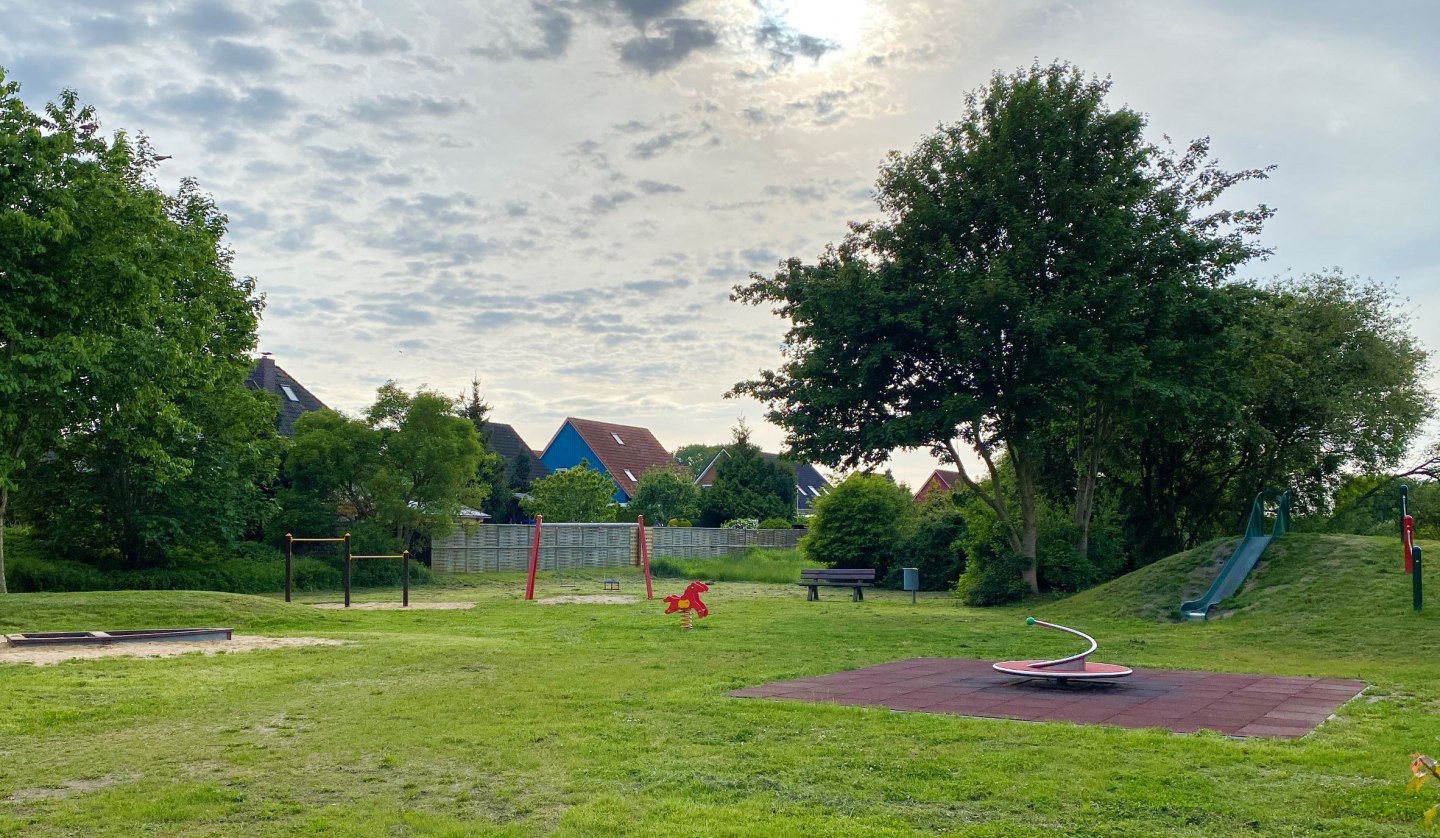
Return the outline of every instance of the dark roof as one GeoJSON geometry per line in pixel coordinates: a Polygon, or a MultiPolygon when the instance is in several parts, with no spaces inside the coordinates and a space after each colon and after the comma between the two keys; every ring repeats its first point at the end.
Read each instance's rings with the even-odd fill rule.
{"type": "Polygon", "coordinates": [[[566,422],[572,426],[600,461],[614,482],[629,496],[634,497],[639,477],[647,470],[657,467],[679,467],[673,457],[648,429],[567,417],[566,422]]]}
{"type": "Polygon", "coordinates": [[[245,384],[251,389],[272,393],[279,398],[279,413],[277,419],[277,431],[281,436],[290,437],[294,435],[294,424],[304,413],[328,409],[326,405],[280,367],[269,356],[262,356],[248,375],[245,384]]]}
{"type": "MultiPolygon", "coordinates": [[[[761,456],[771,462],[778,460],[783,464],[791,467],[795,477],[796,493],[796,512],[803,514],[807,514],[813,511],[813,502],[831,489],[830,484],[813,465],[786,460],[775,454],[761,452],[761,456]]],[[[695,484],[705,487],[713,484],[717,467],[721,456],[729,457],[728,449],[721,449],[695,480],[695,484]]]]}
{"type": "Polygon", "coordinates": [[[950,491],[960,479],[958,470],[952,470],[936,469],[924,482],[915,495],[916,502],[922,501],[931,493],[935,491],[950,491]]]}
{"type": "Polygon", "coordinates": [[[529,465],[529,478],[533,481],[547,476],[549,472],[536,454],[509,424],[486,422],[484,432],[488,447],[506,460],[506,474],[508,475],[511,464],[519,453],[525,453],[529,465]]]}

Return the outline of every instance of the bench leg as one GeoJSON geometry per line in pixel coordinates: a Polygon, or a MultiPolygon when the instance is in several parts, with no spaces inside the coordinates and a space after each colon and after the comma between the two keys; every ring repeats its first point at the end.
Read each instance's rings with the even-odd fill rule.
{"type": "Polygon", "coordinates": [[[818,586],[807,586],[807,601],[818,601],[818,586]]]}
{"type": "Polygon", "coordinates": [[[858,602],[863,601],[863,591],[862,587],[857,585],[853,587],[852,602],[858,602]]]}

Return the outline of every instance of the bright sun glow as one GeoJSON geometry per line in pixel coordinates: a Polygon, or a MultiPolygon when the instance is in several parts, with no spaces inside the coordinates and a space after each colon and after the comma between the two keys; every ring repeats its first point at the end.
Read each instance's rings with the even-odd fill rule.
{"type": "Polygon", "coordinates": [[[836,42],[842,51],[852,50],[859,44],[862,32],[871,9],[868,0],[778,0],[769,6],[785,24],[798,32],[836,42]]]}

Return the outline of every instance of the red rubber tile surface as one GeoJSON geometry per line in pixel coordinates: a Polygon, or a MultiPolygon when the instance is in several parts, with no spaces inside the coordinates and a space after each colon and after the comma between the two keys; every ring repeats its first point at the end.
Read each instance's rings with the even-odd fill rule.
{"type": "Polygon", "coordinates": [[[1178,733],[1207,729],[1231,736],[1289,738],[1301,737],[1366,688],[1364,682],[1346,679],[1266,676],[1175,670],[1137,670],[1132,676],[1109,683],[1081,683],[1062,685],[996,673],[988,660],[917,658],[823,676],[760,685],[729,693],[737,697],[780,699],[995,718],[1109,725],[1130,728],[1164,728],[1178,733]]]}

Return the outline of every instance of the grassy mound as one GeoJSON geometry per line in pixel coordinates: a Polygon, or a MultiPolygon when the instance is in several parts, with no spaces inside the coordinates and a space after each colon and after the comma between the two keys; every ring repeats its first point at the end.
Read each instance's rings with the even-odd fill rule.
{"type": "Polygon", "coordinates": [[[311,607],[258,596],[194,591],[105,591],[101,592],[9,594],[0,601],[0,633],[150,628],[203,627],[217,626],[250,631],[279,628],[297,628],[321,623],[324,619],[311,607]]]}

